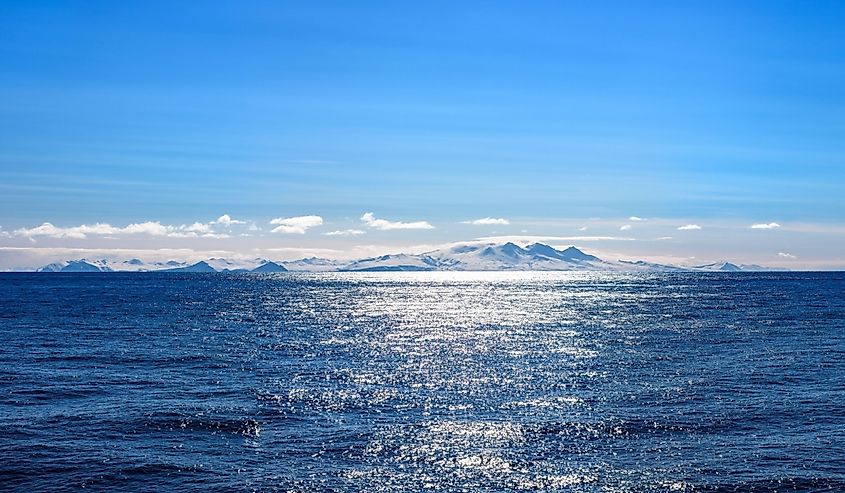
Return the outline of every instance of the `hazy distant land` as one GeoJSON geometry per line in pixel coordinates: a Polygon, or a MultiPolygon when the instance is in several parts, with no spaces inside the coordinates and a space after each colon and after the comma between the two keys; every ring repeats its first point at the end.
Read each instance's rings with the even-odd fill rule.
{"type": "Polygon", "coordinates": [[[37,268],[38,272],[244,272],[268,273],[293,271],[312,272],[342,272],[361,271],[368,272],[403,271],[606,271],[629,272],[706,271],[732,272],[782,270],[751,264],[737,264],[727,261],[688,266],[655,263],[638,260],[607,260],[588,254],[574,246],[560,250],[542,243],[534,243],[524,246],[509,242],[502,244],[487,244],[467,243],[419,254],[393,254],[348,261],[344,261],[313,257],[290,261],[275,261],[264,258],[242,259],[216,257],[194,262],[174,260],[163,262],[149,262],[136,258],[121,260],[99,259],[78,259],[56,262],[37,268]]]}

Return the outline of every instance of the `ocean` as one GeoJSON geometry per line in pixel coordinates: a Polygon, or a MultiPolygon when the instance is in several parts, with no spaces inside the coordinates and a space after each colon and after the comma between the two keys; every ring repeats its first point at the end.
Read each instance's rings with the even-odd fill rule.
{"type": "Polygon", "coordinates": [[[0,274],[0,491],[303,491],[352,492],[447,491],[700,492],[845,491],[845,274],[841,273],[440,273],[212,274],[0,274]]]}

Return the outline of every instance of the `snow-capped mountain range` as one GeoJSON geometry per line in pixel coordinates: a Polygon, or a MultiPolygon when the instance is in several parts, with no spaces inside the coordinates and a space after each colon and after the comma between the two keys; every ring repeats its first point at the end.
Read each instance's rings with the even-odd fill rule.
{"type": "Polygon", "coordinates": [[[738,265],[727,261],[693,266],[679,266],[641,261],[615,260],[604,260],[586,253],[573,246],[560,250],[539,242],[523,246],[510,242],[502,244],[488,244],[466,243],[421,254],[392,254],[346,262],[313,257],[292,261],[275,261],[259,258],[246,260],[219,258],[211,258],[193,263],[172,260],[167,262],[148,262],[135,258],[126,260],[86,259],[71,260],[53,263],[39,268],[38,272],[243,272],[269,273],[293,271],[311,272],[350,271],[380,272],[389,271],[605,271],[628,272],[709,271],[732,272],[774,270],[756,265],[738,265]]]}

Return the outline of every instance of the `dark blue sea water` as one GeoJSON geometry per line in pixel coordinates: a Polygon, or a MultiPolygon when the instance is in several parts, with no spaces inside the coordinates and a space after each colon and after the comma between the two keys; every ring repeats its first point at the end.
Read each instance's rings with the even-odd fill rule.
{"type": "Polygon", "coordinates": [[[0,284],[0,491],[110,490],[115,491],[495,491],[682,492],[845,491],[845,277],[842,273],[712,274],[387,274],[68,274],[3,274],[0,284]]]}

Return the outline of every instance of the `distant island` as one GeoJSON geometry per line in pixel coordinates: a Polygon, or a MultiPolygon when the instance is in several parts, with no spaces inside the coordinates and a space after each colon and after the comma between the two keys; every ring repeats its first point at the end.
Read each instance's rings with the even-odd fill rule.
{"type": "Polygon", "coordinates": [[[586,253],[574,246],[559,250],[542,243],[534,243],[524,246],[508,242],[503,244],[486,244],[468,243],[420,254],[394,254],[349,261],[341,261],[315,257],[291,261],[276,261],[260,258],[244,260],[215,257],[191,263],[185,261],[147,262],[137,258],[122,260],[96,259],[79,259],[56,262],[38,268],[37,272],[53,273],[62,272],[167,272],[180,273],[248,272],[261,273],[298,272],[399,272],[422,271],[587,271],[642,272],[703,271],[736,272],[782,270],[750,264],[737,264],[725,261],[692,266],[681,266],[648,262],[640,260],[605,260],[586,253]]]}

